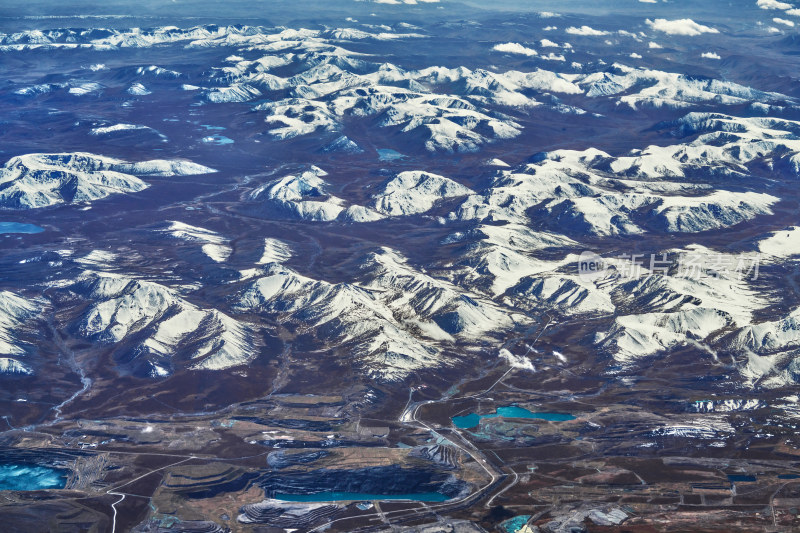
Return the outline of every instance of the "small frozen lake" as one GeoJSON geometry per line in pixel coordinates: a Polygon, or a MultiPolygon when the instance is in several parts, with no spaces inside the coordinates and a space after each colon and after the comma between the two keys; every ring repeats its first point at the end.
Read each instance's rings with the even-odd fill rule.
{"type": "Polygon", "coordinates": [[[0,490],[29,491],[58,488],[63,488],[66,483],[66,476],[62,470],[42,466],[27,464],[0,464],[0,490]]]}
{"type": "Polygon", "coordinates": [[[30,234],[42,233],[44,229],[38,226],[31,224],[11,222],[0,222],[0,234],[11,234],[15,233],[30,234]]]}

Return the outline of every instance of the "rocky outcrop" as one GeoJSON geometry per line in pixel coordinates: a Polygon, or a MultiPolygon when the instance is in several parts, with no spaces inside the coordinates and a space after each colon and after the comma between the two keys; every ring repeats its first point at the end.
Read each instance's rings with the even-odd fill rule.
{"type": "Polygon", "coordinates": [[[325,504],[291,503],[278,500],[265,500],[259,503],[242,506],[238,519],[240,523],[252,524],[265,523],[275,527],[289,528],[294,530],[299,529],[305,529],[314,524],[334,515],[344,507],[336,504],[325,504]]]}

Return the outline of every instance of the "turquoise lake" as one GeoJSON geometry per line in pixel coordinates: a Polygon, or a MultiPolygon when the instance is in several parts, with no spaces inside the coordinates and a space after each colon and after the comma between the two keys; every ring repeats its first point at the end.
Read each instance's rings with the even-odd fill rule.
{"type": "Polygon", "coordinates": [[[274,498],[282,501],[301,502],[355,501],[364,500],[370,501],[375,500],[406,500],[426,502],[440,502],[447,501],[449,497],[443,494],[435,492],[402,494],[398,495],[389,495],[351,492],[322,492],[307,495],[276,493],[274,498]]]}
{"type": "Polygon", "coordinates": [[[0,490],[8,490],[27,491],[57,488],[63,488],[66,483],[66,476],[63,471],[58,469],[34,465],[16,464],[0,464],[0,490]]]}
{"type": "Polygon", "coordinates": [[[0,234],[22,233],[27,234],[32,234],[44,232],[44,229],[38,226],[31,224],[8,222],[0,222],[0,234]]]}
{"type": "Polygon", "coordinates": [[[500,526],[505,532],[510,533],[516,533],[525,526],[531,517],[531,515],[519,515],[519,516],[512,518],[501,523],[500,526]]]}
{"type": "Polygon", "coordinates": [[[498,417],[536,419],[558,422],[572,420],[576,419],[574,416],[566,413],[544,412],[532,412],[527,409],[514,405],[506,407],[499,407],[494,414],[480,415],[473,413],[467,415],[452,417],[452,421],[457,428],[464,429],[469,429],[478,426],[482,418],[494,418],[498,417]]]}

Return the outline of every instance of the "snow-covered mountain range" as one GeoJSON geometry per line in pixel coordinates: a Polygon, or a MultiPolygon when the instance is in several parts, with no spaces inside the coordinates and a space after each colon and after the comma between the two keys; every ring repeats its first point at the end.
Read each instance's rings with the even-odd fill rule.
{"type": "Polygon", "coordinates": [[[117,362],[139,374],[160,377],[169,376],[175,368],[184,365],[192,369],[219,370],[244,365],[257,356],[252,327],[214,309],[204,309],[188,301],[175,290],[159,283],[102,273],[90,273],[71,289],[90,303],[78,325],[79,334],[98,343],[114,347],[117,362]]]}
{"type": "Polygon", "coordinates": [[[62,153],[58,154],[29,154],[11,158],[0,170],[0,208],[11,209],[32,209],[67,203],[91,202],[111,195],[138,192],[148,187],[147,183],[137,176],[158,176],[163,177],[212,173],[213,169],[187,161],[175,160],[153,160],[136,163],[131,163],[116,159],[87,153],[62,153]]]}
{"type": "MultiPolygon", "coordinates": [[[[654,67],[632,54],[612,60],[593,59],[579,49],[583,38],[644,39],[648,31],[665,33],[652,24],[638,33],[598,31],[588,26],[543,27],[548,36],[522,44],[499,39],[479,43],[492,64],[427,54],[406,60],[394,47],[437,42],[437,33],[412,24],[377,25],[352,21],[350,25],[318,27],[217,26],[32,30],[0,35],[0,51],[8,55],[75,50],[88,54],[124,54],[126,50],[174,48],[201,62],[126,64],[105,59],[60,76],[11,81],[7,93],[23,105],[120,97],[123,109],[146,109],[160,98],[169,98],[217,120],[233,109],[228,141],[244,153],[242,169],[266,148],[270,163],[230,172],[236,183],[225,189],[240,201],[221,195],[210,210],[184,220],[176,211],[139,229],[154,248],[169,246],[177,259],[196,263],[161,276],[140,275],[112,251],[87,252],[67,264],[96,270],[73,288],[87,308],[78,331],[91,341],[112,346],[122,366],[144,375],[167,376],[181,368],[227,369],[250,363],[258,354],[254,316],[301,333],[311,350],[336,353],[372,379],[401,380],[424,368],[455,365],[464,354],[456,346],[498,342],[548,313],[566,320],[597,319],[602,326],[582,341],[614,367],[633,366],[664,353],[693,346],[706,355],[733,354],[745,383],[776,386],[791,381],[794,311],[777,306],[768,285],[713,275],[699,280],[682,275],[680,261],[669,270],[623,275],[639,266],[612,254],[642,238],[650,252],[738,260],[736,254],[761,252],[774,269],[797,259],[797,227],[781,222],[793,195],[783,182],[800,177],[800,125],[795,95],[714,75],[683,73],[664,58],[654,67]],[[580,252],[594,248],[611,268],[590,280],[575,270],[580,252]],[[323,267],[332,233],[363,242],[347,254],[334,246],[335,267],[323,267]],[[603,135],[573,139],[571,131],[600,131],[606,127],[635,128],[621,143],[609,142],[603,135]],[[419,239],[436,239],[417,248],[393,241],[395,226],[419,239]],[[705,245],[728,232],[744,232],[741,243],[705,245]],[[232,227],[257,220],[244,240],[232,227]],[[280,159],[300,145],[303,161],[280,159]],[[232,225],[210,220],[232,214],[242,218],[232,225]],[[272,233],[274,224],[295,228],[289,233],[272,233]],[[747,234],[744,228],[763,224],[765,230],[747,234]],[[180,282],[188,270],[201,277],[180,282]],[[197,301],[188,288],[202,288],[197,301]]],[[[216,170],[182,159],[135,158],[139,163],[82,152],[14,155],[0,171],[0,208],[27,209],[91,201],[145,190],[156,177],[204,175],[216,170]]],[[[165,116],[160,122],[125,115],[93,118],[82,130],[99,143],[125,143],[128,133],[156,132],[164,154],[204,152],[195,142],[223,126],[165,116]],[[186,128],[195,130],[186,152],[171,143],[186,128]]],[[[208,153],[209,165],[225,166],[239,156],[208,153]]],[[[189,214],[212,195],[179,204],[189,214]]]]}

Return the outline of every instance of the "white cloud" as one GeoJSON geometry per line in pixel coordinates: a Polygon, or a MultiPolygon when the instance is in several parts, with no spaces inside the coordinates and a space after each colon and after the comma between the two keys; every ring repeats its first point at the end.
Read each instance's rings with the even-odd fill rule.
{"type": "Polygon", "coordinates": [[[559,29],[555,26],[550,25],[552,26],[548,26],[542,29],[545,31],[551,31],[559,29]]]}
{"type": "Polygon", "coordinates": [[[592,28],[586,25],[579,28],[575,27],[570,27],[566,29],[566,32],[570,34],[588,36],[598,36],[607,35],[611,32],[606,31],[598,30],[592,28]]]}
{"type": "Polygon", "coordinates": [[[767,9],[788,10],[795,7],[790,4],[776,0],[758,0],[757,5],[762,9],[767,9]]]}
{"type": "Polygon", "coordinates": [[[793,21],[776,17],[772,19],[775,23],[785,25],[789,27],[793,27],[796,25],[793,21]]]}
{"type": "Polygon", "coordinates": [[[712,52],[705,52],[701,54],[701,58],[714,59],[718,60],[722,58],[719,54],[712,52]]]}
{"type": "Polygon", "coordinates": [[[800,9],[791,9],[785,12],[788,15],[796,16],[800,16],[800,9]]]}
{"type": "Polygon", "coordinates": [[[781,33],[783,32],[779,29],[775,27],[769,27],[768,30],[771,33],[781,33]]]}
{"type": "Polygon", "coordinates": [[[558,48],[559,46],[558,44],[548,39],[542,39],[540,42],[540,46],[543,47],[554,47],[558,48]]]}
{"type": "Polygon", "coordinates": [[[542,56],[542,59],[546,60],[555,61],[565,61],[565,59],[564,55],[558,55],[551,52],[546,56],[542,56]]]}
{"type": "Polygon", "coordinates": [[[646,23],[654,30],[673,35],[695,36],[705,33],[720,33],[717,29],[697,23],[691,19],[685,19],[670,20],[664,19],[656,19],[652,21],[646,18],[646,23]]]}
{"type": "Polygon", "coordinates": [[[649,44],[649,48],[652,49],[659,49],[663,48],[662,46],[655,42],[650,42],[649,44]]]}
{"type": "Polygon", "coordinates": [[[530,56],[534,56],[538,55],[537,51],[533,49],[524,46],[518,43],[513,43],[509,42],[509,43],[498,44],[493,47],[494,51],[523,55],[530,56]]]}
{"type": "Polygon", "coordinates": [[[644,3],[657,3],[657,0],[639,0],[639,2],[644,3]]]}
{"type": "Polygon", "coordinates": [[[539,16],[542,18],[554,18],[561,17],[561,15],[557,13],[547,11],[539,12],[539,16]]]}
{"type": "Polygon", "coordinates": [[[631,58],[636,59],[642,59],[642,57],[640,54],[636,53],[632,53],[628,56],[631,58]]]}
{"type": "Polygon", "coordinates": [[[514,355],[506,349],[501,349],[499,353],[499,357],[506,360],[511,367],[531,371],[535,371],[535,368],[529,358],[524,356],[518,356],[514,355]]]}

